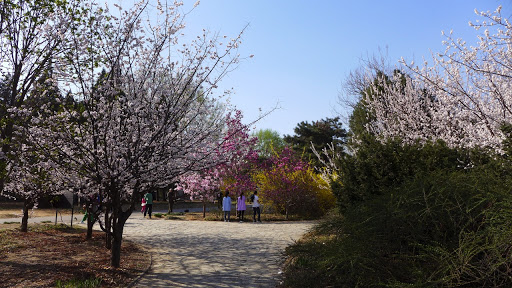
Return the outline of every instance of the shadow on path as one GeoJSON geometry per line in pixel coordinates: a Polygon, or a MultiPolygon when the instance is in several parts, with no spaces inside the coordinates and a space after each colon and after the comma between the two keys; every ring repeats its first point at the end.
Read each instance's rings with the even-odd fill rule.
{"type": "Polygon", "coordinates": [[[142,244],[151,250],[153,257],[153,265],[149,272],[140,279],[133,287],[275,287],[279,280],[279,273],[283,258],[282,253],[285,247],[297,240],[314,225],[314,222],[287,222],[256,224],[231,222],[185,221],[148,220],[141,218],[129,219],[125,229],[125,238],[142,244]]]}

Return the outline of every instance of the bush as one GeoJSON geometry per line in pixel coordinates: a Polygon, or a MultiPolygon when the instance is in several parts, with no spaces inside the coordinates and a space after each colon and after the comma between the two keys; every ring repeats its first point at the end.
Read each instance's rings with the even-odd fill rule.
{"type": "Polygon", "coordinates": [[[368,138],[360,146],[355,154],[344,154],[337,166],[341,168],[340,175],[332,185],[333,192],[337,199],[338,206],[342,211],[352,206],[368,200],[375,196],[382,195],[399,186],[406,181],[420,174],[441,169],[456,169],[460,166],[470,165],[469,152],[462,152],[448,148],[443,142],[430,143],[424,146],[416,145],[405,145],[399,140],[391,140],[383,144],[373,138],[368,138]]]}
{"type": "Polygon", "coordinates": [[[342,203],[339,216],[331,218],[319,225],[306,241],[298,243],[287,250],[290,257],[285,273],[285,287],[512,287],[512,273],[510,261],[512,257],[512,233],[509,227],[512,222],[512,201],[509,163],[498,156],[491,158],[478,151],[459,151],[451,150],[441,143],[430,144],[421,149],[417,146],[401,146],[397,141],[385,144],[371,143],[375,150],[372,156],[363,150],[343,160],[352,165],[344,168],[343,181],[334,184],[338,201],[342,203]]]}

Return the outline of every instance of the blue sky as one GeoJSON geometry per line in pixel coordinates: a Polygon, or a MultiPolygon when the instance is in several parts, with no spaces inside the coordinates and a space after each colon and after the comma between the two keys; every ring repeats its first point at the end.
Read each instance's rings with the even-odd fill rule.
{"type": "MultiPolygon", "coordinates": [[[[293,130],[300,121],[310,122],[339,115],[338,95],[342,90],[342,83],[350,72],[361,66],[360,60],[379,53],[379,49],[387,52],[389,62],[394,63],[403,57],[407,60],[419,60],[443,49],[441,31],[454,31],[454,35],[462,38],[470,43],[476,39],[474,31],[467,23],[478,19],[473,10],[495,10],[499,5],[503,6],[502,15],[508,17],[512,16],[512,0],[443,0],[416,1],[406,0],[372,1],[368,0],[339,1],[265,0],[203,0],[187,18],[187,32],[192,33],[203,28],[225,35],[234,36],[248,24],[240,51],[243,57],[254,53],[254,57],[243,61],[237,69],[224,79],[220,89],[233,88],[235,93],[231,98],[231,102],[244,112],[245,123],[249,123],[258,117],[260,107],[264,112],[279,104],[279,109],[255,124],[255,129],[272,129],[282,134],[293,134],[293,130]]],[[[192,7],[195,1],[185,0],[185,8],[192,7]]]]}

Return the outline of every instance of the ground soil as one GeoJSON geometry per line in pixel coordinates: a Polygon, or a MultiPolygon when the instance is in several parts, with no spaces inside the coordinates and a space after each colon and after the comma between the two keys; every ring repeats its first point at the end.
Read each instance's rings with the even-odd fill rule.
{"type": "Polygon", "coordinates": [[[110,252],[105,248],[104,233],[100,232],[94,232],[92,240],[86,240],[86,234],[84,229],[73,229],[66,226],[56,226],[45,224],[34,224],[29,226],[29,232],[19,232],[19,224],[3,224],[4,229],[0,228],[0,287],[56,287],[58,281],[64,284],[69,281],[76,280],[101,279],[100,287],[127,287],[140,275],[149,268],[151,261],[146,251],[139,245],[126,241],[122,245],[121,263],[120,268],[111,268],[110,263],[110,252]]]}
{"type": "MultiPolygon", "coordinates": [[[[19,221],[15,223],[0,222],[0,287],[56,287],[57,280],[65,283],[70,280],[101,279],[101,287],[127,287],[140,275],[150,267],[151,259],[143,246],[123,240],[121,259],[121,267],[116,269],[110,267],[110,252],[105,248],[104,241],[105,234],[95,230],[92,240],[86,240],[86,231],[82,228],[72,228],[65,226],[55,226],[51,224],[29,224],[29,232],[24,233],[19,231],[20,225],[19,221]]],[[[208,212],[206,219],[202,216],[202,212],[169,215],[154,215],[153,220],[186,220],[190,221],[221,220],[221,212],[208,212]]],[[[22,203],[0,202],[0,218],[21,218],[22,203]]],[[[72,209],[32,209],[29,217],[55,216],[55,214],[70,215],[72,209]]],[[[262,215],[263,221],[284,221],[282,215],[266,214],[262,215]]],[[[201,207],[202,203],[177,203],[189,207],[201,207]]],[[[166,210],[166,202],[154,205],[159,211],[166,210]]],[[[81,211],[75,206],[75,218],[81,218],[81,211]]]]}
{"type": "MultiPolygon", "coordinates": [[[[25,233],[19,231],[20,223],[13,223],[0,221],[0,287],[56,287],[58,281],[65,283],[72,280],[101,279],[101,287],[127,287],[140,275],[149,268],[151,261],[146,250],[139,245],[128,241],[122,241],[121,267],[116,269],[110,267],[110,251],[105,248],[104,232],[94,231],[92,240],[86,240],[86,230],[82,228],[72,228],[64,226],[55,226],[51,224],[29,224],[29,231],[25,233]]],[[[21,218],[23,202],[0,202],[0,218],[21,218]]],[[[71,215],[71,209],[53,209],[30,209],[29,218],[66,215],[71,215]]],[[[203,220],[199,213],[190,213],[191,215],[175,217],[185,220],[203,220]]],[[[81,218],[83,212],[76,206],[74,212],[77,218],[81,218]]],[[[166,202],[154,205],[160,210],[168,208],[166,202]]]]}

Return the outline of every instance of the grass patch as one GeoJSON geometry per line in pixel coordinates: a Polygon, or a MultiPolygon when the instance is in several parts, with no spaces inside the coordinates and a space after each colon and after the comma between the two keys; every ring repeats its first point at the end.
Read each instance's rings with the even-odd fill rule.
{"type": "Polygon", "coordinates": [[[343,259],[344,250],[340,249],[343,238],[341,236],[340,215],[335,213],[328,216],[309,233],[294,244],[286,248],[286,254],[287,258],[283,273],[283,281],[281,287],[347,287],[343,281],[344,273],[340,266],[340,259],[343,259]]]}
{"type": "Polygon", "coordinates": [[[3,222],[3,224],[19,224],[19,222],[13,221],[7,221],[3,222]]]}
{"type": "Polygon", "coordinates": [[[59,288],[93,288],[100,287],[101,285],[102,279],[98,278],[94,278],[92,279],[87,279],[83,280],[79,279],[74,279],[67,281],[63,282],[59,280],[57,281],[56,282],[56,287],[59,288]]]}
{"type": "Polygon", "coordinates": [[[186,214],[183,212],[172,212],[170,213],[155,213],[154,212],[153,217],[161,219],[170,220],[184,220],[185,217],[182,217],[186,214]]]}
{"type": "Polygon", "coordinates": [[[9,251],[12,251],[20,247],[22,247],[21,243],[18,241],[13,240],[13,236],[12,238],[11,236],[14,231],[12,230],[1,230],[0,233],[0,254],[4,254],[9,251]]]}
{"type": "Polygon", "coordinates": [[[54,230],[64,232],[78,233],[83,231],[83,228],[79,228],[75,227],[71,228],[71,227],[63,223],[56,224],[40,223],[29,224],[29,230],[33,232],[42,232],[54,230]]]}
{"type": "Polygon", "coordinates": [[[183,212],[172,212],[170,213],[165,214],[167,215],[176,216],[181,216],[186,214],[183,212]]]}
{"type": "MultiPolygon", "coordinates": [[[[183,213],[184,219],[187,220],[212,221],[223,221],[223,212],[219,210],[213,210],[208,212],[203,219],[203,212],[197,212],[183,213]]],[[[261,220],[264,222],[290,221],[296,221],[311,220],[305,218],[294,215],[289,215],[289,219],[286,221],[286,216],[276,213],[266,213],[261,215],[261,220]]],[[[252,210],[248,209],[244,216],[244,222],[252,222],[253,217],[252,210]]],[[[231,211],[231,221],[238,221],[238,218],[236,216],[236,211],[231,211]]],[[[172,214],[166,214],[171,216],[172,214]]]]}
{"type": "Polygon", "coordinates": [[[218,216],[212,215],[208,215],[203,219],[206,221],[218,221],[222,219],[218,216]]]}
{"type": "Polygon", "coordinates": [[[41,223],[46,223],[44,224],[52,223],[52,221],[48,220],[44,221],[41,221],[41,223]]]}

